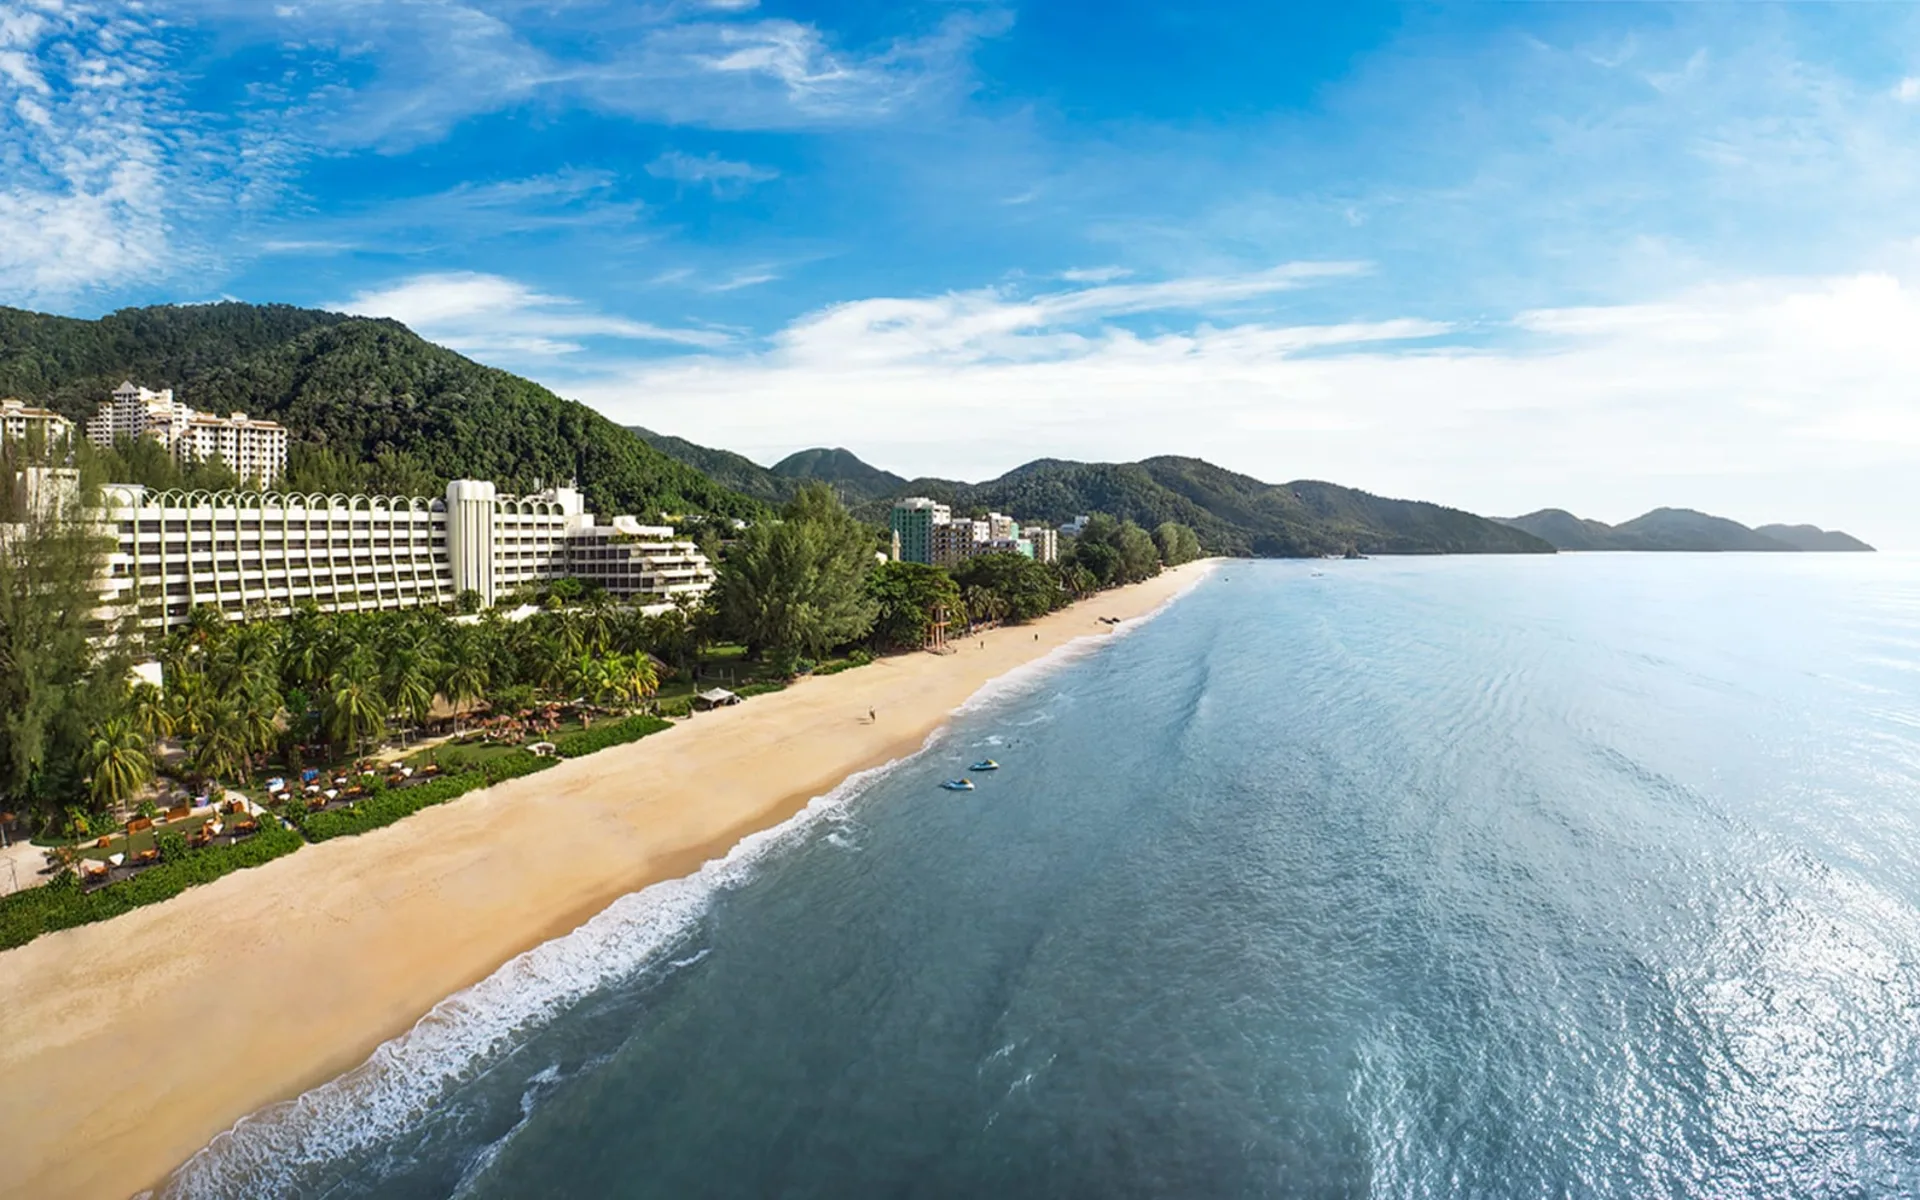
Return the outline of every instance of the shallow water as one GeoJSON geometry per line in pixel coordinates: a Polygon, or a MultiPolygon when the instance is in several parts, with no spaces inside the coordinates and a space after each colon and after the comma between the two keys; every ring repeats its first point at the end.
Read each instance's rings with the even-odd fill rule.
{"type": "Polygon", "coordinates": [[[1891,1196],[1920,1191],[1920,561],[1895,556],[1601,556],[1231,564],[1151,623],[971,706],[920,756],[850,785],[691,880],[650,888],[451,1002],[355,1074],[240,1125],[175,1176],[171,1194],[347,1196],[1891,1196]],[[984,755],[1004,764],[962,796],[934,786],[984,755]]]}

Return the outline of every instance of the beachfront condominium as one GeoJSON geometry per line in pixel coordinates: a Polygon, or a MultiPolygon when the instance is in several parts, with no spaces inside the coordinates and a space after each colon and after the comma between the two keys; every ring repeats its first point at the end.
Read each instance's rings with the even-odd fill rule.
{"type": "Polygon", "coordinates": [[[158,441],[180,462],[205,462],[217,457],[247,483],[262,487],[272,485],[285,471],[288,447],[288,430],[276,422],[250,418],[245,412],[233,412],[225,417],[199,412],[176,400],[171,389],[152,391],[129,382],[123,383],[87,422],[87,436],[92,443],[108,448],[118,441],[146,436],[158,441]]]}
{"type": "Polygon", "coordinates": [[[975,555],[999,551],[1015,552],[1045,562],[1057,561],[1057,536],[1052,530],[1024,529],[1010,516],[991,511],[985,519],[953,518],[949,507],[925,497],[912,497],[895,502],[890,523],[896,559],[953,568],[975,555]]]}
{"type": "Polygon", "coordinates": [[[0,399],[0,437],[8,441],[24,443],[36,442],[44,448],[54,448],[70,440],[73,427],[68,419],[48,408],[29,406],[16,398],[0,399]]]}
{"type": "Polygon", "coordinates": [[[933,532],[936,527],[950,524],[951,508],[926,497],[911,497],[897,501],[891,510],[890,530],[898,539],[898,556],[901,561],[930,564],[936,561],[933,555],[933,532]]]}
{"type": "Polygon", "coordinates": [[[571,575],[652,612],[707,591],[714,572],[698,548],[666,526],[644,526],[627,516],[599,526],[575,488],[553,488],[530,496],[501,495],[490,481],[456,480],[439,497],[154,491],[137,485],[108,485],[101,519],[114,539],[103,596],[106,616],[134,615],[145,629],[163,630],[182,623],[197,605],[211,605],[230,618],[283,615],[306,603],[327,611],[363,611],[451,605],[470,591],[486,606],[533,585],[571,575]]]}

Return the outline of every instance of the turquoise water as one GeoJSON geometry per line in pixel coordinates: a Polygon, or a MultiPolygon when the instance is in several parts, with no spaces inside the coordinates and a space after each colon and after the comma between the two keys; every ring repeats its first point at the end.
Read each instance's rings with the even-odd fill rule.
{"type": "Polygon", "coordinates": [[[642,893],[450,1003],[355,1074],[243,1124],[188,1165],[167,1189],[176,1195],[437,1196],[1476,1196],[1739,1197],[1920,1194],[1920,561],[1894,556],[1642,556],[1230,564],[1154,620],[981,698],[920,756],[851,785],[698,877],[642,893]],[[934,786],[985,754],[1005,767],[959,797],[934,786]]]}

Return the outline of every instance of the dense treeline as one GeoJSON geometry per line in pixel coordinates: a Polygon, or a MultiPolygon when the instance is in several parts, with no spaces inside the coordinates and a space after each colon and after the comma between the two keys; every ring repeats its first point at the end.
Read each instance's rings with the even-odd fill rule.
{"type": "Polygon", "coordinates": [[[646,515],[690,513],[746,517],[762,512],[759,502],[723,488],[591,410],[519,377],[475,363],[420,338],[398,323],[276,306],[224,304],[122,310],[93,322],[0,308],[0,394],[49,405],[81,421],[123,380],[176,389],[180,401],[217,414],[237,410],[287,423],[295,440],[293,485],[318,490],[435,491],[453,476],[492,479],[511,491],[575,478],[597,512],[646,515]]]}
{"type": "Polygon", "coordinates": [[[1033,620],[1098,589],[1141,580],[1198,555],[1199,541],[1191,529],[1168,521],[1152,536],[1132,522],[1095,514],[1055,563],[1043,563],[1011,551],[974,556],[951,570],[914,563],[876,562],[870,532],[848,513],[825,484],[807,484],[774,521],[759,523],[727,551],[715,590],[715,627],[721,636],[745,642],[750,653],[786,669],[801,668],[834,650],[865,641],[885,650],[922,647],[938,621],[955,633],[982,623],[1033,620]]]}

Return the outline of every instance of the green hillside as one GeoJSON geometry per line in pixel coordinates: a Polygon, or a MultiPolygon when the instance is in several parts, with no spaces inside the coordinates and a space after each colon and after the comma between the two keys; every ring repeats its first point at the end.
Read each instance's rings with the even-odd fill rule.
{"type": "Polygon", "coordinates": [[[226,303],[123,310],[92,322],[0,307],[0,394],[48,405],[81,420],[122,380],[175,389],[181,401],[211,412],[241,410],[288,424],[299,456],[324,447],[355,463],[394,453],[441,479],[463,476],[492,479],[513,490],[574,478],[600,513],[703,513],[744,517],[762,510],[760,501],[719,485],[593,411],[516,375],[483,366],[421,338],[399,323],[282,306],[226,303]]]}
{"type": "Polygon", "coordinates": [[[908,481],[902,477],[869,465],[845,448],[816,448],[795,452],[771,467],[772,475],[795,482],[818,481],[828,483],[849,503],[898,496],[908,481]]]}
{"type": "MultiPolygon", "coordinates": [[[[872,468],[845,450],[813,450],[791,456],[764,475],[778,482],[781,471],[834,481],[861,519],[883,525],[895,497],[925,494],[963,511],[999,510],[1029,521],[1057,524],[1084,513],[1102,512],[1152,528],[1169,519],[1192,527],[1210,553],[1280,557],[1346,553],[1552,553],[1553,546],[1526,533],[1459,510],[1421,502],[1386,499],[1328,483],[1307,481],[1275,486],[1192,458],[1158,457],[1127,465],[1040,459],[979,485],[934,478],[906,479],[872,468]]],[[[720,471],[733,461],[761,470],[739,456],[648,433],[654,446],[745,491],[745,483],[720,471]]]]}

